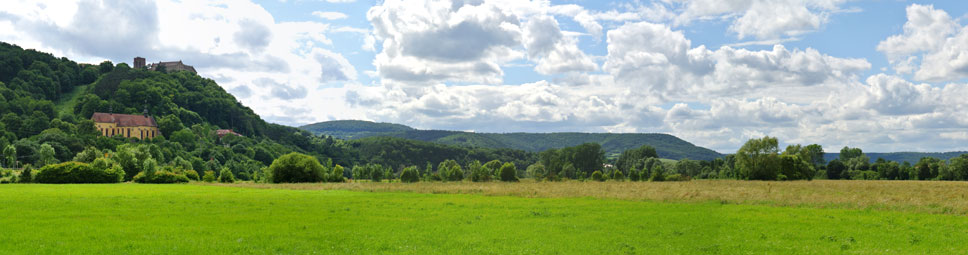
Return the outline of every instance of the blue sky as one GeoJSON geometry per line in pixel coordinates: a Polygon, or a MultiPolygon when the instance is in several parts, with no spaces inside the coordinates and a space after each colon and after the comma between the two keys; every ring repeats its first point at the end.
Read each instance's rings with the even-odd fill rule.
{"type": "Polygon", "coordinates": [[[721,152],[734,151],[748,139],[766,135],[778,137],[782,144],[820,144],[832,152],[843,146],[861,147],[867,152],[968,150],[968,102],[968,53],[967,4],[957,1],[745,0],[570,1],[476,0],[365,1],[361,0],[294,0],[158,1],[80,0],[76,1],[13,1],[0,12],[0,40],[86,62],[130,62],[135,55],[146,57],[149,62],[183,60],[219,84],[270,122],[294,126],[335,119],[358,119],[405,124],[419,128],[495,132],[632,132],[667,133],[721,152]]]}

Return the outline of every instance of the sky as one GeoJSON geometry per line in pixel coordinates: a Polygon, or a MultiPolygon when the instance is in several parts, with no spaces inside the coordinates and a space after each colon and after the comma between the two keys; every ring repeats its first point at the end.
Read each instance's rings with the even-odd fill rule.
{"type": "Polygon", "coordinates": [[[384,0],[144,1],[137,0],[11,1],[0,8],[0,40],[86,63],[126,62],[139,55],[151,62],[182,60],[213,80],[269,122],[295,126],[330,120],[355,119],[405,124],[416,128],[490,132],[558,132],[667,133],[720,152],[733,152],[749,139],[772,135],[785,144],[821,144],[831,153],[845,146],[858,147],[868,152],[968,150],[968,4],[961,1],[721,0],[595,1],[384,0]]]}

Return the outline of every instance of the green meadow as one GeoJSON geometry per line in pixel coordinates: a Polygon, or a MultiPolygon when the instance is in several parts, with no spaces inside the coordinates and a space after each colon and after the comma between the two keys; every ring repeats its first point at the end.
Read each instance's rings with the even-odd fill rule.
{"type": "Polygon", "coordinates": [[[434,194],[332,190],[263,189],[219,186],[119,184],[93,185],[0,185],[0,254],[868,254],[941,254],[964,253],[968,247],[968,220],[962,215],[936,214],[883,210],[828,209],[807,207],[787,207],[709,202],[672,203],[592,198],[532,198],[467,194],[434,194]]]}

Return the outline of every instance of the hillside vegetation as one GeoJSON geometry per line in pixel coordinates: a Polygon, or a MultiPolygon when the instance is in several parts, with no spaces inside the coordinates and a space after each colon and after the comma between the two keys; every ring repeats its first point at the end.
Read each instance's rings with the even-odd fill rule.
{"type": "MultiPolygon", "coordinates": [[[[0,42],[0,153],[0,168],[38,168],[63,162],[97,163],[92,165],[98,172],[119,167],[125,171],[125,181],[131,181],[140,172],[161,176],[200,177],[223,172],[231,174],[233,178],[218,178],[263,181],[266,169],[279,156],[292,152],[310,155],[330,170],[340,166],[368,165],[388,171],[388,175],[397,174],[404,166],[437,164],[448,159],[460,161],[463,166],[473,160],[486,161],[494,159],[513,163],[522,169],[535,162],[536,154],[518,150],[445,146],[410,140],[376,139],[347,143],[343,140],[320,136],[292,127],[268,123],[213,81],[190,72],[166,72],[132,68],[123,63],[116,64],[106,61],[97,65],[79,64],[70,60],[0,42]],[[157,121],[161,136],[145,141],[130,138],[101,136],[90,119],[94,112],[104,112],[141,115],[145,111],[157,121]],[[242,135],[220,137],[214,132],[218,129],[230,129],[242,135]]],[[[0,170],[0,182],[28,181],[30,176],[0,170]]],[[[382,124],[381,128],[366,127],[381,132],[405,131],[410,129],[402,125],[382,124]]],[[[354,132],[367,130],[354,129],[354,122],[342,122],[340,127],[354,132]]],[[[343,177],[352,177],[351,171],[347,170],[343,177]]]]}
{"type": "Polygon", "coordinates": [[[98,65],[79,64],[65,58],[56,58],[49,54],[21,48],[12,44],[0,43],[0,147],[3,153],[0,166],[10,168],[30,166],[34,168],[70,161],[89,163],[104,159],[99,166],[102,170],[118,166],[124,169],[126,181],[141,171],[182,174],[190,170],[199,174],[227,169],[243,180],[259,179],[263,169],[278,156],[290,152],[310,154],[317,158],[347,165],[356,164],[358,157],[339,140],[325,139],[295,128],[267,123],[213,81],[189,72],[159,72],[131,68],[125,64],[102,63],[98,65]],[[131,138],[101,136],[90,119],[93,112],[107,112],[127,114],[142,114],[145,110],[156,119],[162,136],[146,142],[131,138]],[[214,129],[231,129],[244,136],[217,137],[214,129]]]}
{"type": "Polygon", "coordinates": [[[318,134],[332,136],[343,139],[357,139],[376,136],[385,136],[417,140],[443,144],[473,147],[500,148],[506,148],[538,152],[550,149],[576,146],[585,143],[600,143],[608,158],[613,158],[626,150],[646,145],[654,147],[661,158],[711,160],[723,156],[712,150],[696,146],[674,136],[665,134],[603,133],[481,133],[454,131],[432,130],[417,130],[402,125],[361,121],[330,121],[306,125],[299,128],[318,134]]]}
{"type": "Polygon", "coordinates": [[[300,127],[303,129],[318,134],[325,133],[326,135],[335,137],[341,139],[354,139],[378,136],[385,133],[403,132],[415,130],[412,128],[404,125],[388,123],[378,123],[366,121],[354,120],[340,120],[338,121],[329,121],[324,125],[312,126],[316,124],[300,127]],[[321,132],[315,132],[316,128],[321,132]]]}

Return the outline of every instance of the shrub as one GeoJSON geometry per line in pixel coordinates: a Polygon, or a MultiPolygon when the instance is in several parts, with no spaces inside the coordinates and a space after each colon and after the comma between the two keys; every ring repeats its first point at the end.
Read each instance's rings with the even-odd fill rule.
{"type": "Polygon", "coordinates": [[[692,179],[688,176],[679,174],[671,174],[673,175],[666,176],[664,179],[664,181],[689,181],[692,179]]]}
{"type": "Polygon", "coordinates": [[[636,170],[632,169],[629,174],[629,180],[634,182],[640,180],[640,172],[636,170]]]}
{"type": "Polygon", "coordinates": [[[879,174],[875,171],[869,171],[851,170],[847,172],[847,174],[851,180],[876,180],[880,178],[879,174]]]}
{"type": "Polygon", "coordinates": [[[596,181],[601,181],[599,182],[605,181],[604,175],[600,171],[596,171],[592,173],[591,178],[596,181]]]}
{"type": "Polygon", "coordinates": [[[189,178],[184,175],[178,174],[168,171],[157,171],[152,174],[149,174],[145,172],[141,172],[134,177],[133,181],[139,183],[165,184],[180,183],[185,183],[189,182],[189,178]]]}
{"type": "Polygon", "coordinates": [[[19,182],[22,183],[28,183],[32,182],[33,173],[32,168],[32,167],[28,165],[24,169],[21,173],[20,175],[19,182]]]}
{"type": "Polygon", "coordinates": [[[540,162],[528,166],[526,170],[526,173],[530,176],[536,180],[541,180],[545,178],[547,174],[546,172],[546,168],[540,162]]]}
{"type": "Polygon", "coordinates": [[[499,171],[500,169],[503,165],[500,160],[491,160],[483,165],[482,167],[488,172],[488,175],[493,176],[499,176],[499,171]]]}
{"type": "Polygon", "coordinates": [[[661,182],[666,180],[666,177],[663,173],[656,171],[652,173],[652,176],[650,176],[649,181],[656,182],[661,182]]]}
{"type": "Polygon", "coordinates": [[[837,179],[841,179],[845,177],[846,167],[841,160],[835,159],[828,162],[826,169],[827,178],[833,180],[837,179]]]}
{"type": "Polygon", "coordinates": [[[464,176],[463,171],[459,164],[454,160],[449,159],[442,162],[438,165],[438,173],[444,181],[458,181],[462,180],[464,176]]]}
{"type": "Polygon", "coordinates": [[[625,177],[623,173],[619,170],[615,170],[612,174],[612,179],[620,181],[624,181],[625,179],[625,177]]]}
{"type": "Polygon", "coordinates": [[[220,172],[219,174],[219,178],[218,179],[220,183],[233,183],[235,182],[235,178],[233,173],[227,168],[223,168],[220,172]]]}
{"type": "Polygon", "coordinates": [[[210,183],[215,181],[216,179],[216,177],[214,171],[204,171],[204,175],[201,179],[205,182],[209,182],[210,183]]]}
{"type": "Polygon", "coordinates": [[[415,166],[411,166],[404,169],[401,173],[400,177],[401,181],[407,183],[411,183],[418,182],[419,180],[419,173],[416,167],[415,166]]]}
{"type": "Polygon", "coordinates": [[[371,181],[376,182],[380,182],[383,180],[384,176],[384,172],[380,167],[376,168],[370,173],[370,177],[371,181]]]}
{"type": "Polygon", "coordinates": [[[328,181],[331,182],[345,182],[344,172],[345,170],[343,167],[337,164],[332,168],[332,172],[330,176],[328,181]]]}
{"type": "Polygon", "coordinates": [[[500,167],[500,168],[499,172],[501,181],[510,182],[515,182],[519,180],[516,176],[516,167],[513,163],[507,162],[500,167]]]}
{"type": "Polygon", "coordinates": [[[491,181],[492,176],[487,168],[486,168],[477,161],[476,161],[468,168],[471,172],[471,181],[476,182],[486,182],[491,181]]]}
{"type": "Polygon", "coordinates": [[[299,153],[294,152],[282,156],[274,160],[269,167],[269,178],[272,183],[285,183],[308,182],[319,182],[323,180],[323,167],[314,157],[299,153]]]}
{"type": "Polygon", "coordinates": [[[157,161],[151,158],[150,158],[143,160],[143,164],[142,171],[145,172],[149,176],[154,174],[158,169],[158,165],[157,161]]]}
{"type": "MultiPolygon", "coordinates": [[[[779,158],[780,171],[780,175],[784,175],[784,180],[797,180],[804,179],[811,180],[815,174],[814,170],[810,164],[803,160],[797,155],[780,155],[779,158]]],[[[777,179],[779,180],[779,174],[777,179]]]]}
{"type": "Polygon", "coordinates": [[[200,180],[199,174],[194,170],[186,170],[185,172],[185,176],[191,180],[198,181],[200,180]]]}
{"type": "Polygon", "coordinates": [[[33,176],[34,182],[41,183],[117,183],[124,179],[124,171],[117,167],[111,167],[104,169],[95,168],[85,163],[71,161],[63,163],[44,166],[43,168],[39,169],[37,174],[33,176]]]}
{"type": "Polygon", "coordinates": [[[105,169],[99,169],[85,163],[71,161],[63,163],[48,165],[38,170],[38,172],[33,178],[35,182],[40,183],[117,183],[123,181],[124,173],[122,169],[116,165],[105,169]]]}
{"type": "Polygon", "coordinates": [[[454,165],[456,166],[451,167],[449,171],[448,170],[447,179],[450,181],[460,181],[464,179],[464,175],[463,171],[459,165],[454,165]]]}

